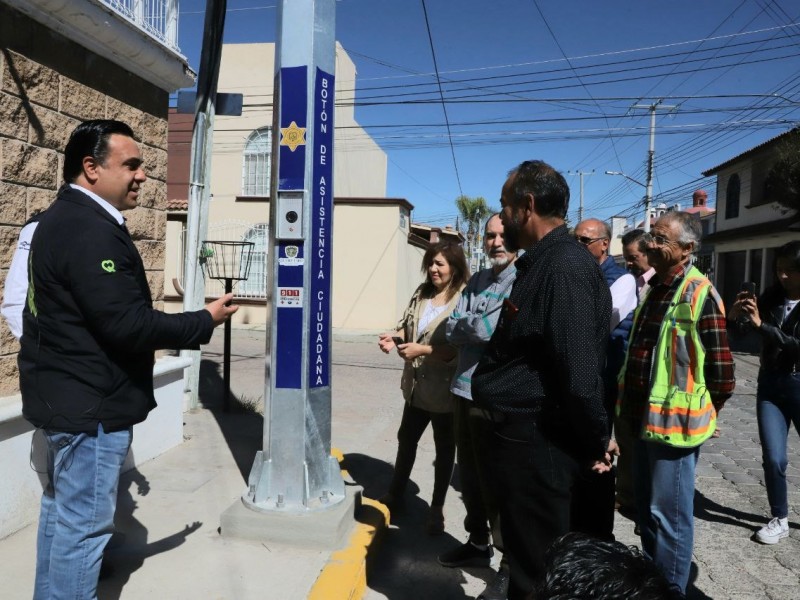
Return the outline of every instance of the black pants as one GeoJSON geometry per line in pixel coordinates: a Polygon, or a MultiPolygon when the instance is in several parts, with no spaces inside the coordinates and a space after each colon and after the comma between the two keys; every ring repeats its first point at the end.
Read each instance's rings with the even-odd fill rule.
{"type": "MultiPolygon", "coordinates": [[[[571,531],[581,532],[605,541],[614,541],[613,526],[614,526],[616,473],[615,469],[602,474],[595,473],[583,464],[572,492],[571,521],[571,531]]],[[[621,350],[615,353],[613,362],[610,356],[604,377],[605,393],[605,408],[609,424],[614,422],[614,407],[617,396],[617,377],[624,354],[621,350]]]]}
{"type": "Polygon", "coordinates": [[[407,485],[415,461],[418,443],[429,423],[432,423],[436,454],[434,476],[434,485],[431,506],[443,506],[452,475],[455,459],[455,447],[454,418],[453,413],[434,413],[414,407],[406,403],[404,409],[398,435],[398,449],[393,478],[388,492],[398,498],[402,496],[407,485]]]}
{"type": "Polygon", "coordinates": [[[490,472],[496,491],[504,549],[510,568],[509,600],[525,599],[544,574],[544,553],[553,541],[569,531],[571,490],[578,472],[578,465],[575,459],[545,437],[533,420],[513,418],[495,423],[490,449],[490,456],[493,467],[490,472]]]}
{"type": "Polygon", "coordinates": [[[473,401],[456,396],[455,427],[458,464],[462,498],[466,509],[464,528],[469,534],[469,540],[475,544],[488,544],[490,527],[494,546],[502,551],[502,539],[499,523],[499,517],[494,492],[488,481],[488,470],[492,468],[489,459],[489,446],[493,432],[492,422],[475,410],[473,401]]]}
{"type": "Polygon", "coordinates": [[[616,478],[615,470],[600,474],[592,472],[589,468],[582,466],[572,491],[571,514],[571,525],[570,530],[587,534],[605,541],[614,541],[615,537],[613,533],[614,521],[615,486],[616,478]]]}

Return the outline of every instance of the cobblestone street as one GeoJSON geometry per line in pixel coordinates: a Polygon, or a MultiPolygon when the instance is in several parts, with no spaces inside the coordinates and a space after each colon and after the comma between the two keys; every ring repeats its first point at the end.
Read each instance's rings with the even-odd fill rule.
{"type": "Polygon", "coordinates": [[[763,546],[750,538],[770,517],[764,481],[755,402],[758,356],[737,354],[736,391],[721,413],[720,420],[721,436],[704,444],[698,466],[695,505],[696,528],[695,555],[699,573],[695,586],[711,598],[748,598],[793,599],[800,598],[800,539],[798,517],[800,506],[800,444],[795,430],[789,433],[789,465],[787,475],[791,537],[773,546],[763,546]]]}

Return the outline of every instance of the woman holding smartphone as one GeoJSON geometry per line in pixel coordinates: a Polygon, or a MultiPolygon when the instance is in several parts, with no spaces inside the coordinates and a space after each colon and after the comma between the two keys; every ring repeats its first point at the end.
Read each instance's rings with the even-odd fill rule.
{"type": "Polygon", "coordinates": [[[755,540],[765,544],[775,544],[789,535],[787,488],[786,480],[788,431],[791,423],[800,434],[800,307],[800,241],[792,241],[777,249],[775,257],[775,269],[778,282],[768,289],[756,300],[754,294],[747,291],[740,292],[728,317],[742,327],[753,327],[762,339],[761,364],[758,377],[757,396],[757,417],[762,450],[764,474],[772,520],[755,534],[755,540]]]}
{"type": "Polygon", "coordinates": [[[460,245],[450,242],[440,242],[429,247],[423,257],[422,270],[426,277],[425,282],[418,287],[395,331],[385,333],[379,336],[379,346],[385,354],[396,348],[398,354],[405,362],[401,383],[405,404],[398,434],[398,448],[393,477],[388,492],[379,500],[391,509],[396,509],[400,506],[415,460],[418,443],[428,424],[432,424],[436,452],[434,486],[427,526],[428,533],[434,535],[444,531],[443,506],[455,461],[454,406],[450,391],[450,385],[456,366],[456,349],[447,342],[445,329],[447,318],[456,306],[469,274],[464,254],[460,245]]]}

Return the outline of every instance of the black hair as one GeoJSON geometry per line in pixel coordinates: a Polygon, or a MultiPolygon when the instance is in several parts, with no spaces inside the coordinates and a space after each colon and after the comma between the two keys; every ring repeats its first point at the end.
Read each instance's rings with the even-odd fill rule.
{"type": "Polygon", "coordinates": [[[90,120],[82,123],[75,128],[71,134],[65,149],[63,172],[64,181],[68,183],[74,182],[83,170],[83,159],[88,156],[93,157],[100,165],[104,164],[108,154],[108,140],[111,135],[116,134],[134,138],[134,134],[132,130],[126,123],[115,120],[90,120]]]}
{"type": "Polygon", "coordinates": [[[529,194],[533,196],[535,211],[540,217],[552,217],[564,219],[568,210],[570,194],[569,187],[563,176],[550,165],[540,160],[529,160],[524,162],[509,172],[509,177],[513,177],[512,189],[513,197],[512,201],[515,205],[519,205],[521,200],[529,194]]]}
{"type": "Polygon", "coordinates": [[[449,299],[466,284],[469,275],[469,271],[463,249],[460,244],[450,241],[441,241],[428,247],[423,257],[421,270],[426,277],[421,293],[423,297],[431,297],[435,295],[436,291],[427,269],[432,265],[435,258],[438,254],[442,254],[451,269],[451,278],[447,295],[449,299]]]}
{"type": "Polygon", "coordinates": [[[774,260],[775,261],[773,271],[777,270],[777,263],[778,259],[788,259],[793,269],[800,271],[800,241],[795,240],[787,243],[780,247],[775,251],[774,260]]]}
{"type": "Polygon", "coordinates": [[[775,250],[772,263],[772,274],[774,278],[771,285],[768,285],[759,299],[759,310],[765,310],[764,306],[772,306],[776,304],[781,304],[786,296],[785,290],[778,278],[777,272],[778,260],[783,259],[788,260],[792,269],[800,271],[800,241],[795,240],[787,243],[781,246],[775,250]]]}
{"type": "Polygon", "coordinates": [[[638,242],[637,248],[641,252],[646,252],[646,245],[642,239],[645,233],[643,229],[638,228],[627,232],[621,237],[622,247],[624,248],[633,243],[638,242]]]}
{"type": "Polygon", "coordinates": [[[616,541],[604,541],[579,533],[569,533],[555,541],[548,550],[545,557],[545,578],[531,596],[537,600],[573,600],[577,599],[610,600],[677,600],[685,598],[678,587],[670,583],[653,562],[648,559],[635,547],[628,547],[616,541]]]}

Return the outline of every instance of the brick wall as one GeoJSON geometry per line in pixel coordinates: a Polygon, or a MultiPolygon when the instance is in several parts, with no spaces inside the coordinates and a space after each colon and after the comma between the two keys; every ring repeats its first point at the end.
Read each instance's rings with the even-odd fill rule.
{"type": "MultiPolygon", "coordinates": [[[[4,282],[20,229],[27,219],[44,209],[51,203],[62,180],[63,149],[70,133],[80,121],[96,118],[113,118],[128,122],[139,139],[148,178],[139,197],[139,207],[126,213],[129,229],[148,271],[148,280],[159,308],[163,303],[163,294],[166,218],[166,167],[168,94],[10,8],[0,3],[0,287],[4,282]]],[[[0,397],[18,392],[18,376],[16,362],[17,344],[4,321],[0,326],[0,397]]]]}

